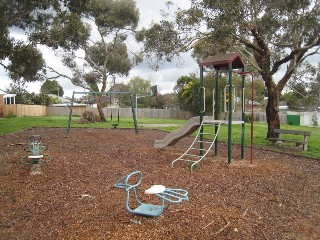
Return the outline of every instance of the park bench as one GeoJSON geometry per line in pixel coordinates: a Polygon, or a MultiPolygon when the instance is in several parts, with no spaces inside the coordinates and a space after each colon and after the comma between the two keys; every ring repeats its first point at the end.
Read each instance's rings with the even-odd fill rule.
{"type": "Polygon", "coordinates": [[[303,150],[306,151],[308,150],[308,138],[311,134],[311,131],[307,131],[291,130],[278,129],[274,129],[274,132],[279,134],[278,137],[279,138],[268,138],[268,139],[270,142],[280,144],[284,142],[291,142],[296,143],[296,146],[303,145],[303,150]],[[300,135],[304,137],[303,141],[301,140],[285,139],[281,136],[285,134],[298,135],[300,135]]]}

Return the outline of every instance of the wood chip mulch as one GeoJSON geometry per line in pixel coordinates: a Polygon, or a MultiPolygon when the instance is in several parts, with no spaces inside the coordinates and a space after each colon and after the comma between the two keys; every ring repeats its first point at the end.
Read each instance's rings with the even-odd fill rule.
{"type": "Polygon", "coordinates": [[[233,145],[233,161],[231,165],[227,165],[227,146],[219,142],[218,156],[211,153],[202,163],[200,168],[190,172],[186,163],[179,163],[172,169],[171,162],[182,154],[192,142],[192,137],[183,138],[175,145],[162,150],[153,149],[153,140],[165,138],[166,132],[154,130],[141,130],[138,136],[132,129],[73,129],[67,134],[65,128],[34,128],[0,137],[0,239],[155,239],[320,239],[320,160],[288,155],[254,148],[253,164],[249,163],[249,149],[246,149],[245,159],[241,161],[239,146],[233,145]],[[178,205],[172,204],[160,217],[150,218],[133,215],[126,210],[124,190],[113,187],[118,179],[136,170],[143,171],[143,179],[138,194],[143,202],[153,203],[158,200],[153,196],[145,195],[144,190],[155,184],[161,184],[167,187],[187,189],[189,193],[189,200],[178,205]],[[27,145],[30,135],[40,134],[43,145],[49,146],[45,153],[52,156],[52,161],[46,164],[36,165],[21,164],[20,159],[29,153],[22,149],[27,145]]]}

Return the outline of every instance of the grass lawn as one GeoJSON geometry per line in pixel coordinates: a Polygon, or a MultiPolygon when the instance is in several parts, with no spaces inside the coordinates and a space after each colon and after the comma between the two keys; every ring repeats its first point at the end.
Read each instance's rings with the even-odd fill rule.
{"type": "MultiPolygon", "coordinates": [[[[0,135],[2,135],[33,127],[65,127],[67,130],[68,117],[64,116],[52,116],[48,117],[22,117],[0,118],[0,135]]],[[[308,151],[300,151],[296,153],[298,154],[318,158],[320,158],[320,129],[313,127],[294,126],[285,124],[281,124],[281,129],[304,130],[313,132],[309,138],[309,144],[308,151]]],[[[275,150],[283,151],[280,147],[274,146],[266,140],[267,127],[267,123],[254,123],[254,131],[253,135],[254,141],[254,146],[271,148],[275,150]]],[[[167,119],[147,118],[138,118],[138,124],[182,124],[186,122],[186,120],[167,119]]],[[[115,119],[111,122],[109,118],[107,122],[101,123],[79,124],[76,122],[80,117],[72,117],[71,127],[106,128],[111,128],[113,123],[117,123],[117,119],[115,119]]],[[[232,130],[232,143],[240,143],[241,131],[241,125],[233,125],[232,130]]],[[[134,128],[133,118],[121,118],[119,122],[119,128],[134,128]]],[[[222,125],[220,130],[219,137],[219,141],[227,141],[227,125],[222,125]]],[[[245,145],[250,145],[250,124],[245,124],[245,145]]],[[[180,128],[178,127],[158,127],[158,129],[170,132],[180,128]]],[[[303,139],[303,136],[292,136],[292,139],[303,139]]],[[[291,143],[287,145],[296,149],[295,145],[291,143]]],[[[287,137],[290,138],[289,134],[287,137]]]]}

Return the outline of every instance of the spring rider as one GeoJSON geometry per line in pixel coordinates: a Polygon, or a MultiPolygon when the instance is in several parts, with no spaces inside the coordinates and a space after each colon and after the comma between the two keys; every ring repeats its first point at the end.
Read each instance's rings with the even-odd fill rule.
{"type": "Polygon", "coordinates": [[[31,152],[31,155],[22,156],[21,161],[23,164],[38,164],[47,163],[51,161],[51,156],[46,154],[44,154],[41,152],[48,149],[48,147],[43,145],[42,146],[41,137],[40,135],[31,135],[27,146],[24,147],[24,150],[28,152],[31,152]]]}
{"type": "Polygon", "coordinates": [[[126,193],[126,207],[128,211],[132,213],[149,217],[155,217],[161,215],[165,208],[169,207],[169,204],[173,203],[177,204],[183,201],[188,201],[188,193],[186,190],[180,189],[167,188],[162,185],[154,185],[145,191],[145,194],[153,194],[159,198],[161,204],[157,205],[145,203],[141,202],[138,198],[136,188],[141,184],[142,178],[142,171],[135,171],[126,176],[122,177],[118,181],[115,185],[115,187],[124,189],[126,193]],[[137,206],[134,209],[130,207],[130,204],[137,206]],[[132,195],[133,200],[130,200],[132,195]]]}

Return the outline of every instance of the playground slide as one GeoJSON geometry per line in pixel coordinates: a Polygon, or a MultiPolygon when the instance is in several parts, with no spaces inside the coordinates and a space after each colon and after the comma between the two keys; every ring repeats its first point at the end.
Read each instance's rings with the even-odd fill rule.
{"type": "Polygon", "coordinates": [[[168,134],[164,139],[160,140],[155,140],[154,143],[154,147],[158,149],[162,149],[168,146],[174,145],[177,142],[182,138],[188,135],[189,135],[198,129],[200,125],[200,117],[198,116],[190,119],[180,128],[168,134]]]}

